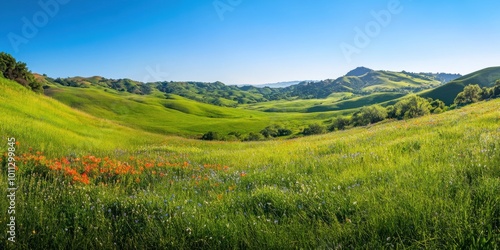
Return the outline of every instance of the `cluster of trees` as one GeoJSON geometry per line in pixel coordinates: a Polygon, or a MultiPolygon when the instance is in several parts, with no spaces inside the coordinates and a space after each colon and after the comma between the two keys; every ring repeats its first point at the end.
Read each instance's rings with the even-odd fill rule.
{"type": "Polygon", "coordinates": [[[386,119],[408,119],[422,116],[430,114],[441,113],[449,108],[440,100],[426,99],[413,94],[392,105],[385,107],[385,108],[379,105],[373,105],[364,107],[352,115],[352,118],[340,117],[333,120],[332,123],[328,129],[330,131],[343,130],[351,127],[364,126],[382,121],[386,119]]]}
{"type": "Polygon", "coordinates": [[[220,106],[235,106],[238,104],[244,104],[262,102],[273,100],[278,100],[287,98],[286,94],[282,93],[281,89],[269,88],[270,87],[260,88],[252,86],[245,86],[241,87],[226,85],[220,82],[207,83],[203,82],[171,82],[157,82],[155,86],[160,91],[169,94],[175,94],[197,101],[220,106]]]}
{"type": "Polygon", "coordinates": [[[496,98],[500,97],[500,80],[497,80],[494,86],[489,88],[485,87],[481,88],[479,85],[475,84],[469,85],[464,88],[464,90],[457,95],[454,101],[455,106],[461,106],[477,102],[483,100],[487,100],[492,98],[496,98]]]}
{"type": "Polygon", "coordinates": [[[129,79],[109,79],[98,77],[85,78],[79,77],[72,78],[58,78],[54,79],[48,78],[53,82],[57,83],[64,86],[85,88],[90,86],[92,84],[104,87],[113,89],[119,91],[126,92],[143,95],[149,94],[152,92],[152,88],[150,84],[143,83],[134,81],[129,79]]]}
{"type": "Polygon", "coordinates": [[[1,52],[0,55],[0,76],[15,81],[29,89],[30,89],[36,92],[43,92],[43,84],[35,80],[35,78],[25,63],[16,61],[14,57],[7,53],[1,52]]]}
{"type": "Polygon", "coordinates": [[[238,141],[236,140],[245,141],[258,141],[273,138],[287,136],[292,135],[292,130],[286,128],[280,125],[269,125],[258,133],[252,132],[245,136],[238,132],[231,132],[226,135],[223,135],[217,132],[211,131],[204,134],[201,138],[202,140],[206,140],[213,141],[211,140],[229,141],[238,141]]]}

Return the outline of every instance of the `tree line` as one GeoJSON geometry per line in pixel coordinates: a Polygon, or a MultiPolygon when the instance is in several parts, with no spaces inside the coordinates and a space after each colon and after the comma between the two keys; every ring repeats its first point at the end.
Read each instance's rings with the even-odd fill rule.
{"type": "Polygon", "coordinates": [[[18,61],[13,57],[9,54],[0,51],[0,76],[17,82],[21,85],[29,89],[39,93],[43,91],[43,83],[36,81],[35,77],[27,67],[26,63],[18,61]]]}

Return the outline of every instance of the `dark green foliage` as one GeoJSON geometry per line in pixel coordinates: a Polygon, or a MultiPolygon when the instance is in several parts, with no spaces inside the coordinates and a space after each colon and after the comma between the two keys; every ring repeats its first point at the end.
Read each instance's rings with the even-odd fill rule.
{"type": "Polygon", "coordinates": [[[215,140],[220,140],[221,138],[221,136],[216,132],[211,131],[207,132],[207,133],[203,135],[201,139],[204,140],[212,141],[215,140]]]}
{"type": "Polygon", "coordinates": [[[322,134],[326,132],[326,128],[324,126],[317,124],[310,124],[309,126],[303,129],[302,134],[308,136],[306,135],[311,135],[322,134]]]}
{"type": "Polygon", "coordinates": [[[350,119],[343,117],[337,117],[339,118],[335,118],[332,123],[328,129],[330,131],[344,130],[345,129],[349,126],[351,122],[350,119]]]}
{"type": "Polygon", "coordinates": [[[493,97],[499,97],[500,95],[500,80],[497,80],[493,88],[493,89],[492,93],[493,97]]]}
{"type": "Polygon", "coordinates": [[[1,76],[8,79],[13,80],[26,87],[36,92],[43,92],[43,84],[35,80],[35,78],[29,69],[28,69],[26,64],[22,62],[18,62],[10,55],[4,52],[0,52],[0,70],[1,76]]]}
{"type": "Polygon", "coordinates": [[[263,139],[263,137],[260,133],[256,133],[252,132],[243,140],[246,141],[259,141],[263,139]]]}
{"type": "Polygon", "coordinates": [[[414,95],[410,95],[409,97],[405,98],[394,105],[394,114],[395,118],[402,119],[406,119],[418,117],[426,115],[430,113],[431,106],[428,100],[418,96],[414,95]]]}
{"type": "Polygon", "coordinates": [[[436,99],[437,100],[433,100],[430,98],[428,98],[428,100],[430,104],[430,112],[434,114],[442,113],[442,112],[446,111],[447,108],[444,102],[440,100],[436,99]]]}
{"type": "Polygon", "coordinates": [[[384,108],[379,105],[371,105],[373,106],[364,107],[359,111],[354,114],[353,113],[352,122],[355,126],[363,126],[374,123],[379,122],[387,118],[388,114],[385,108],[384,108]]]}
{"type": "Polygon", "coordinates": [[[476,84],[472,85],[469,85],[465,87],[463,91],[458,94],[453,102],[457,105],[464,105],[477,102],[481,100],[482,94],[482,90],[480,86],[476,84]]]}
{"type": "Polygon", "coordinates": [[[91,85],[95,85],[116,90],[135,94],[146,95],[152,93],[152,85],[150,84],[134,81],[130,79],[118,79],[118,80],[99,77],[92,77],[88,78],[78,77],[74,77],[70,78],[63,78],[49,79],[56,83],[64,86],[86,88],[91,85]]]}
{"type": "Polygon", "coordinates": [[[268,138],[272,137],[276,137],[287,136],[292,134],[292,131],[289,129],[284,128],[279,125],[271,125],[260,131],[260,132],[264,137],[268,138]]]}

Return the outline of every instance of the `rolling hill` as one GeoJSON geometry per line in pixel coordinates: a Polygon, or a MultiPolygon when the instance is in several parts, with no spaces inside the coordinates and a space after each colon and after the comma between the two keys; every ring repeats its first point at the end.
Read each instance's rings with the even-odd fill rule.
{"type": "Polygon", "coordinates": [[[489,68],[483,69],[464,76],[454,80],[444,85],[438,87],[429,91],[422,93],[421,96],[425,97],[429,97],[435,99],[440,99],[448,105],[452,104],[457,94],[461,92],[464,88],[466,86],[470,84],[477,84],[482,87],[490,87],[494,85],[496,80],[500,79],[500,67],[491,67],[489,68]]]}
{"type": "Polygon", "coordinates": [[[364,67],[360,67],[349,72],[344,76],[334,80],[330,79],[319,81],[305,81],[285,87],[276,88],[256,86],[238,86],[226,85],[220,82],[167,82],[143,83],[127,79],[108,79],[101,77],[91,77],[87,78],[79,77],[50,79],[46,77],[45,81],[64,86],[86,88],[93,86],[98,86],[135,94],[148,95],[154,89],[164,93],[176,95],[200,102],[221,106],[234,107],[243,104],[253,104],[271,101],[305,99],[323,99],[335,93],[348,92],[359,95],[367,95],[377,92],[407,93],[412,92],[417,92],[444,84],[449,80],[459,76],[450,74],[413,73],[405,72],[375,71],[364,67]]]}

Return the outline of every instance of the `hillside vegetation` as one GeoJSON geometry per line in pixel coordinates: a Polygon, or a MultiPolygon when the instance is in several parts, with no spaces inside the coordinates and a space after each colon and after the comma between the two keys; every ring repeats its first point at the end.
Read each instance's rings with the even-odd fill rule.
{"type": "Polygon", "coordinates": [[[473,84],[477,84],[481,87],[492,87],[495,83],[496,80],[500,79],[500,67],[492,67],[477,71],[454,80],[444,85],[431,90],[422,94],[423,97],[429,97],[435,99],[439,99],[446,103],[445,104],[449,105],[453,103],[455,97],[468,85],[473,84]]]}

